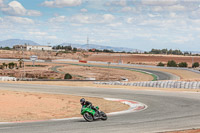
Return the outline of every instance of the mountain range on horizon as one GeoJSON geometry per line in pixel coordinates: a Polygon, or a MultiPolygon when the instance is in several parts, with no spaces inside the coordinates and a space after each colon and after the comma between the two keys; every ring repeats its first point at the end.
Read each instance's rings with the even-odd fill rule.
{"type": "MultiPolygon", "coordinates": [[[[61,43],[63,44],[59,44],[57,45],[65,46],[69,46],[78,48],[83,49],[97,49],[102,50],[106,49],[115,51],[116,52],[123,52],[121,51],[130,52],[144,52],[141,50],[135,49],[123,47],[117,47],[107,46],[92,44],[81,44],[83,45],[79,44],[67,43],[61,43]]],[[[13,47],[15,45],[21,45],[25,44],[32,45],[41,45],[33,41],[29,40],[13,39],[7,39],[9,40],[0,41],[0,47],[13,47]]],[[[54,46],[58,46],[56,45],[51,45],[54,46]]]]}
{"type": "MultiPolygon", "coordinates": [[[[130,52],[136,52],[143,53],[144,51],[136,49],[129,48],[123,47],[117,47],[107,46],[92,44],[82,44],[66,43],[62,43],[57,45],[66,46],[70,46],[82,49],[94,49],[92,48],[102,50],[106,49],[115,51],[116,52],[123,52],[121,51],[130,52]]],[[[0,47],[8,47],[12,48],[15,45],[21,45],[25,44],[34,45],[42,45],[40,44],[30,40],[13,39],[7,39],[9,40],[0,41],[0,47]]],[[[200,51],[181,51],[184,52],[191,52],[193,54],[200,54],[200,51]]],[[[56,45],[51,45],[54,46],[58,46],[56,45]]]]}

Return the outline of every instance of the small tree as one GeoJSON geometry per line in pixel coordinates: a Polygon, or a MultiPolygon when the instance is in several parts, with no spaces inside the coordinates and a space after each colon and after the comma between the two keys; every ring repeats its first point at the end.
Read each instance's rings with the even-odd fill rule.
{"type": "Polygon", "coordinates": [[[192,68],[200,67],[199,66],[199,62],[196,62],[192,64],[192,68]]]}
{"type": "Polygon", "coordinates": [[[177,67],[177,63],[173,60],[169,61],[168,60],[167,66],[170,67],[177,67]]]}
{"type": "Polygon", "coordinates": [[[13,69],[15,65],[16,64],[12,62],[8,64],[9,68],[9,69],[13,69]]]}
{"type": "Polygon", "coordinates": [[[72,79],[72,77],[68,72],[66,75],[65,73],[64,79],[72,79]]]}
{"type": "Polygon", "coordinates": [[[1,64],[3,65],[3,69],[6,67],[7,70],[7,64],[5,63],[1,64]]]}
{"type": "Polygon", "coordinates": [[[18,60],[19,64],[19,67],[22,68],[23,60],[24,59],[20,59],[18,60]]]}
{"type": "Polygon", "coordinates": [[[77,52],[77,48],[75,46],[73,49],[73,52],[77,52]]]}
{"type": "Polygon", "coordinates": [[[161,62],[160,63],[159,62],[157,66],[165,66],[165,64],[161,62]]]}
{"type": "Polygon", "coordinates": [[[186,62],[182,62],[177,65],[180,67],[188,67],[188,64],[186,62]]]}

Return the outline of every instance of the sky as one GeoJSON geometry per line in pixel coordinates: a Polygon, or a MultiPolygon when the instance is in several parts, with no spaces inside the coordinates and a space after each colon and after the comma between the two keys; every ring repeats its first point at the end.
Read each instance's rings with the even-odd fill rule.
{"type": "Polygon", "coordinates": [[[178,49],[186,51],[200,51],[200,0],[19,0],[15,1],[11,0],[0,0],[0,41],[10,39],[22,39],[31,40],[43,45],[53,45],[60,44],[64,42],[79,44],[87,44],[87,36],[89,39],[89,43],[108,46],[125,47],[142,50],[161,49],[165,48],[172,49],[178,49]]]}

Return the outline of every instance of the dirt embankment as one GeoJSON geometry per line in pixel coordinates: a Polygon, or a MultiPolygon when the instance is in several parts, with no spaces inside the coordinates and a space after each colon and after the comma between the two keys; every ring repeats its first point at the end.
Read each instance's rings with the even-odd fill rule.
{"type": "Polygon", "coordinates": [[[95,78],[97,80],[106,80],[117,81],[121,81],[123,77],[124,78],[127,78],[129,82],[130,81],[149,81],[153,80],[153,77],[151,75],[145,74],[138,72],[134,71],[126,70],[111,68],[92,67],[84,66],[79,66],[67,65],[58,69],[58,70],[63,72],[68,73],[75,75],[78,75],[82,77],[95,78]]]}
{"type": "Polygon", "coordinates": [[[30,59],[30,56],[35,55],[39,58],[37,59],[53,59],[51,60],[56,59],[77,59],[75,60],[83,59],[88,57],[92,54],[94,53],[80,52],[75,52],[77,53],[72,52],[60,51],[61,52],[57,51],[29,51],[13,50],[0,50],[0,58],[11,59],[19,59],[21,58],[30,59]]]}
{"type": "Polygon", "coordinates": [[[166,64],[169,60],[173,60],[177,62],[178,63],[183,62],[187,62],[190,67],[192,64],[192,62],[200,62],[200,56],[194,56],[172,55],[159,55],[153,54],[155,55],[143,54],[120,54],[116,53],[112,54],[108,54],[104,53],[106,54],[94,54],[88,57],[87,60],[90,61],[95,61],[110,62],[117,63],[121,60],[124,64],[135,64],[152,65],[156,65],[160,62],[162,62],[166,64]]]}
{"type": "MultiPolygon", "coordinates": [[[[43,94],[37,93],[19,92],[5,91],[1,90],[0,93],[0,122],[17,121],[22,121],[43,120],[61,118],[78,117],[82,116],[80,114],[81,106],[79,102],[81,97],[77,96],[63,95],[43,94]]],[[[105,113],[119,111],[128,109],[130,107],[127,105],[123,104],[119,102],[108,101],[101,98],[93,98],[85,97],[85,99],[91,101],[95,106],[99,106],[101,110],[107,112],[105,113]]]]}
{"type": "MultiPolygon", "coordinates": [[[[21,67],[20,68],[19,62],[15,62],[13,63],[17,63],[17,67],[13,68],[14,69],[9,69],[9,67],[5,67],[2,69],[0,69],[0,76],[10,76],[20,78],[24,77],[29,78],[36,78],[43,79],[41,78],[48,79],[63,79],[65,75],[54,72],[50,69],[50,68],[55,65],[54,64],[42,63],[35,63],[35,65],[33,68],[32,63],[33,62],[25,62],[25,68],[21,67]]],[[[11,63],[8,61],[4,63],[8,64],[11,63]]],[[[0,65],[5,62],[0,61],[0,65]]]]}
{"type": "MultiPolygon", "coordinates": [[[[120,81],[123,79],[121,78],[126,78],[130,81],[150,81],[154,78],[150,75],[128,70],[116,69],[110,67],[110,68],[97,67],[83,66],[79,66],[63,64],[62,65],[50,63],[40,63],[36,62],[34,67],[32,66],[32,62],[25,62],[25,68],[21,68],[19,62],[14,62],[17,63],[17,68],[10,69],[8,68],[0,69],[0,76],[13,76],[19,78],[23,77],[30,78],[49,79],[64,79],[64,73],[68,73],[72,75],[72,79],[79,80],[79,79],[83,80],[91,78],[98,80],[103,80],[120,81]],[[51,69],[56,66],[60,66],[56,69],[60,72],[56,72],[51,69]]],[[[3,62],[0,61],[0,66],[3,62]]],[[[6,64],[10,63],[11,62],[6,62],[6,64]]]]}

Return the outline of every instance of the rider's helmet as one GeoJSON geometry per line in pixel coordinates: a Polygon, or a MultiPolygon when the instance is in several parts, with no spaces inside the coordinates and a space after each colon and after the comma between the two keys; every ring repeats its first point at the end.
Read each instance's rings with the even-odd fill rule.
{"type": "Polygon", "coordinates": [[[84,104],[85,100],[83,97],[81,100],[80,98],[80,103],[83,104],[84,104]]]}

